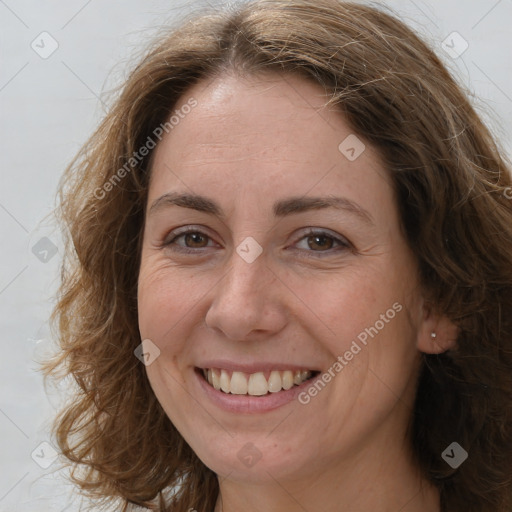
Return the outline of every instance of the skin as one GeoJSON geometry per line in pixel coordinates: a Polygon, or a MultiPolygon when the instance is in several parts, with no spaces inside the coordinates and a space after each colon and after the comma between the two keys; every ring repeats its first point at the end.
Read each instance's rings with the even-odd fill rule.
{"type": "Polygon", "coordinates": [[[323,89],[300,78],[275,74],[248,78],[226,75],[194,85],[181,99],[176,109],[193,97],[199,103],[161,140],[154,153],[147,209],[162,195],[171,192],[200,194],[216,202],[224,213],[223,217],[172,204],[146,216],[139,278],[138,301],[141,339],[151,339],[161,353],[147,368],[149,382],[168,416],[203,462],[219,475],[220,493],[215,512],[254,511],[285,512],[294,510],[438,512],[439,495],[418,472],[411,457],[406,431],[412,410],[421,352],[442,352],[454,337],[453,325],[428,307],[419,286],[416,262],[402,234],[390,179],[376,151],[368,144],[360,156],[350,162],[337,147],[352,131],[338,111],[324,109],[323,89]],[[194,368],[208,358],[223,358],[235,361],[277,361],[326,371],[358,336],[398,302],[403,309],[305,406],[296,400],[272,411],[254,414],[223,411],[202,392],[194,368]],[[275,218],[272,207],[276,201],[291,197],[335,196],[347,198],[369,214],[371,222],[348,210],[328,207],[275,218]],[[264,251],[253,263],[247,263],[235,250],[246,237],[253,237],[264,251]],[[262,458],[247,468],[236,455],[248,443],[253,443],[262,458]],[[309,226],[351,243],[346,248],[330,238],[317,240],[306,232],[309,226]],[[167,246],[177,228],[190,225],[204,236],[180,237],[167,246]],[[192,253],[179,252],[187,246],[192,253]]]}

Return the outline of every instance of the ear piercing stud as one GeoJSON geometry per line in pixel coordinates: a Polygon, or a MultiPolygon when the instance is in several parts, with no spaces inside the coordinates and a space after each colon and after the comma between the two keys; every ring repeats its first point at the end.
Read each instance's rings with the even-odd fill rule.
{"type": "Polygon", "coordinates": [[[437,338],[437,334],[435,332],[431,332],[431,339],[433,339],[433,340],[437,338]]]}

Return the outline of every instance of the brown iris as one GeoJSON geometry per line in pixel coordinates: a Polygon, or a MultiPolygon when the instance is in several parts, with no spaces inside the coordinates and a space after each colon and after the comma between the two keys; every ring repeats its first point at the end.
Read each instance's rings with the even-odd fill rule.
{"type": "Polygon", "coordinates": [[[193,247],[198,248],[207,246],[207,236],[197,232],[193,232],[191,233],[187,233],[184,238],[186,247],[193,247]]]}
{"type": "Polygon", "coordinates": [[[327,236],[323,235],[313,235],[308,237],[308,245],[310,249],[315,250],[331,249],[333,245],[333,241],[332,237],[327,236]]]}

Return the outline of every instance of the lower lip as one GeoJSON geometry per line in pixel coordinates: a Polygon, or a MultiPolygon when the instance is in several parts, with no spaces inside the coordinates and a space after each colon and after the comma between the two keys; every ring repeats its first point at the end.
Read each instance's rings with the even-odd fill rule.
{"type": "Polygon", "coordinates": [[[225,393],[212,387],[203,377],[201,370],[196,369],[194,373],[202,390],[212,402],[225,411],[239,413],[262,413],[271,411],[283,406],[295,400],[302,391],[312,385],[315,379],[310,379],[299,385],[295,385],[288,390],[282,390],[278,392],[261,396],[239,395],[225,393]]]}

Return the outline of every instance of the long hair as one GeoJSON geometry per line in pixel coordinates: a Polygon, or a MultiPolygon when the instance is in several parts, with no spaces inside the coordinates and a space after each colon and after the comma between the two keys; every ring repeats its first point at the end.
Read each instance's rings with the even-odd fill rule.
{"type": "Polygon", "coordinates": [[[192,84],[233,71],[243,77],[264,72],[294,74],[324,87],[330,105],[338,107],[356,134],[379,151],[394,184],[404,235],[418,262],[422,286],[430,304],[458,325],[460,332],[455,348],[440,355],[424,355],[411,427],[411,450],[423,474],[439,488],[443,512],[504,512],[512,509],[512,190],[509,164],[463,92],[431,49],[398,19],[373,7],[333,0],[256,0],[223,12],[214,10],[190,16],[155,42],[129,76],[108,114],[65,173],[59,191],[58,218],[65,229],[66,249],[58,300],[52,315],[60,346],[59,354],[43,367],[47,377],[71,376],[76,384],[75,398],[60,414],[54,424],[55,439],[72,468],[72,479],[88,497],[122,504],[127,511],[131,503],[157,510],[212,512],[219,491],[217,476],[200,461],[166,416],[149,385],[144,366],[133,354],[140,341],[137,319],[137,283],[151,152],[140,152],[159,127],[174,128],[168,117],[192,84]],[[468,459],[455,470],[440,455],[454,441],[468,451],[468,459]]]}

